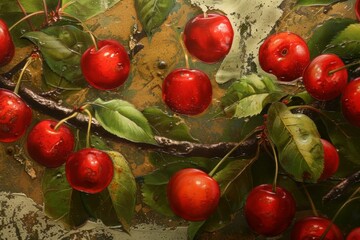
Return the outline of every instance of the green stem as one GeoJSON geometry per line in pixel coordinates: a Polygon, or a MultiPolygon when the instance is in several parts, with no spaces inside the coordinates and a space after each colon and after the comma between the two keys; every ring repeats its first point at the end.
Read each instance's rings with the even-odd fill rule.
{"type": "Polygon", "coordinates": [[[44,11],[39,11],[32,13],[28,15],[27,15],[12,25],[9,29],[10,32],[15,26],[16,26],[25,20],[30,18],[36,15],[44,14],[44,11]]]}
{"type": "MultiPolygon", "coordinates": [[[[19,0],[17,0],[17,3],[20,9],[24,15],[25,16],[27,16],[27,13],[25,9],[22,4],[21,4],[19,0]]],[[[35,28],[34,27],[31,22],[32,21],[27,20],[28,24],[32,31],[33,29],[33,32],[35,28]]]]}
{"type": "Polygon", "coordinates": [[[18,94],[20,87],[22,78],[25,72],[25,71],[28,67],[34,60],[34,58],[33,57],[29,57],[26,62],[20,73],[19,77],[16,84],[14,91],[14,93],[18,94]]]}
{"type": "Polygon", "coordinates": [[[55,131],[57,131],[57,130],[62,124],[70,119],[71,119],[77,116],[78,114],[78,112],[74,112],[73,114],[59,121],[54,128],[55,131]]]}
{"type": "Polygon", "coordinates": [[[216,172],[219,168],[227,159],[237,148],[243,144],[246,140],[247,139],[252,136],[255,132],[259,131],[260,130],[256,128],[247,135],[235,146],[226,154],[212,170],[209,174],[210,177],[212,177],[216,172]]]}
{"type": "Polygon", "coordinates": [[[43,5],[45,16],[45,21],[47,25],[49,23],[48,18],[48,10],[46,2],[46,0],[43,0],[43,5]]]}
{"type": "Polygon", "coordinates": [[[314,216],[318,217],[319,215],[314,203],[309,192],[304,183],[302,183],[304,191],[307,197],[311,207],[312,213],[313,211],[314,216]]]}
{"type": "Polygon", "coordinates": [[[360,64],[360,60],[354,62],[343,66],[330,71],[329,70],[329,75],[333,74],[334,73],[350,67],[360,64]]]}
{"type": "Polygon", "coordinates": [[[274,194],[276,192],[277,180],[279,168],[278,163],[277,153],[276,153],[274,145],[272,141],[270,139],[269,141],[272,151],[274,157],[275,165],[275,173],[273,183],[273,190],[274,194]]]}
{"type": "Polygon", "coordinates": [[[87,109],[86,108],[82,108],[82,111],[86,113],[87,114],[89,118],[88,123],[87,133],[86,136],[86,148],[90,148],[91,146],[90,136],[91,132],[92,116],[91,112],[87,109]]]}
{"type": "Polygon", "coordinates": [[[184,54],[185,63],[185,67],[188,69],[190,68],[189,59],[187,52],[187,50],[185,46],[184,47],[183,36],[183,32],[180,36],[180,37],[179,41],[184,54]]]}

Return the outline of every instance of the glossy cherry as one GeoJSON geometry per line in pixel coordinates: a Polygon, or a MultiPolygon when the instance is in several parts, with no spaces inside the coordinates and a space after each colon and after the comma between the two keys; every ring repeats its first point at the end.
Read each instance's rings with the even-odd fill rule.
{"type": "Polygon", "coordinates": [[[276,192],[273,191],[273,186],[269,184],[265,184],[255,187],[249,194],[245,203],[244,212],[246,220],[250,228],[255,232],[261,235],[269,237],[277,236],[286,230],[290,225],[294,217],[296,209],[295,201],[290,192],[280,187],[276,187],[276,192]]]}
{"type": "Polygon", "coordinates": [[[102,40],[97,43],[98,49],[97,51],[94,46],[86,50],[83,54],[81,60],[81,66],[82,72],[85,78],[89,84],[95,88],[103,90],[109,90],[114,89],[122,85],[127,79],[129,75],[130,69],[130,60],[126,50],[120,43],[114,40],[102,40]]]}
{"type": "MultiPolygon", "coordinates": [[[[329,219],[321,217],[306,217],[296,222],[291,232],[291,240],[320,240],[322,235],[331,223],[329,219]]],[[[325,236],[324,240],[342,240],[344,239],[341,231],[338,226],[333,223],[330,228],[329,232],[325,236]]]]}
{"type": "Polygon", "coordinates": [[[360,238],[360,227],[358,227],[354,229],[347,235],[346,240],[359,240],[360,238]]]}
{"type": "Polygon", "coordinates": [[[42,120],[34,126],[28,134],[26,143],[27,151],[30,157],[35,161],[42,165],[47,167],[52,168],[58,167],[65,163],[70,154],[72,153],[75,145],[75,140],[72,132],[67,126],[63,124],[55,130],[55,127],[58,121],[50,120],[42,120]]]}
{"type": "Polygon", "coordinates": [[[1,19],[0,20],[0,66],[1,66],[5,65],[11,61],[14,55],[15,51],[15,47],[10,33],[8,27],[5,22],[1,19]]]}
{"type": "Polygon", "coordinates": [[[343,92],[341,100],[342,112],[344,116],[348,121],[350,123],[355,126],[360,127],[360,77],[359,77],[349,83],[345,88],[343,92]]]}
{"type": "Polygon", "coordinates": [[[13,92],[9,91],[5,89],[0,89],[0,142],[13,142],[17,140],[24,135],[31,122],[32,118],[32,110],[18,95],[13,92]]]}
{"type": "Polygon", "coordinates": [[[303,76],[303,83],[307,91],[310,95],[316,99],[324,101],[335,99],[336,97],[340,96],[343,90],[347,84],[348,76],[347,70],[345,69],[340,70],[333,73],[329,72],[344,66],[343,62],[337,55],[333,54],[322,54],[313,59],[304,71],[303,76]]]}
{"type": "Polygon", "coordinates": [[[264,71],[275,75],[279,80],[284,81],[291,81],[301,77],[304,70],[310,61],[310,53],[307,45],[305,41],[299,36],[291,32],[281,32],[270,36],[262,43],[259,49],[259,63],[261,67],[264,71]]]}
{"type": "Polygon", "coordinates": [[[192,168],[186,168],[188,169],[183,169],[175,173],[171,178],[167,186],[167,197],[171,208],[174,213],[184,219],[190,221],[199,221],[206,220],[217,208],[220,196],[220,189],[218,183],[206,173],[200,170],[192,168]]]}
{"type": "Polygon", "coordinates": [[[356,16],[359,21],[360,21],[360,0],[356,0],[355,6],[354,7],[356,16]]]}
{"type": "Polygon", "coordinates": [[[191,55],[204,62],[209,63],[214,63],[219,61],[223,59],[229,52],[233,42],[234,32],[231,24],[228,18],[224,15],[216,13],[210,13],[208,14],[201,14],[190,20],[186,25],[184,30],[183,39],[185,45],[188,51],[191,55]]]}
{"type": "Polygon", "coordinates": [[[322,174],[319,179],[320,180],[325,180],[329,178],[335,174],[339,166],[339,155],[337,150],[333,144],[324,139],[320,139],[323,146],[324,154],[324,168],[322,174]]]}
{"type": "Polygon", "coordinates": [[[66,177],[71,187],[79,191],[92,194],[101,192],[109,185],[112,180],[114,172],[114,168],[112,160],[107,153],[97,149],[93,148],[86,148],[81,150],[70,155],[65,164],[66,177]]]}
{"type": "Polygon", "coordinates": [[[201,113],[207,109],[210,104],[212,100],[212,86],[209,77],[203,72],[199,70],[196,70],[180,68],[173,71],[165,77],[162,87],[162,98],[168,107],[175,112],[182,114],[191,115],[196,115],[201,113]]]}

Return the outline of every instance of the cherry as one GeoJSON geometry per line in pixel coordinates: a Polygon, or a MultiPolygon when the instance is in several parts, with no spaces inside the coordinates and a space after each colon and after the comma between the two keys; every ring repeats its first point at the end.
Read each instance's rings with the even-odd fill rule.
{"type": "Polygon", "coordinates": [[[358,227],[354,229],[347,235],[346,240],[359,240],[360,238],[360,227],[358,227]]]}
{"type": "Polygon", "coordinates": [[[184,219],[190,221],[201,221],[207,219],[215,210],[217,208],[220,196],[220,189],[218,183],[206,173],[198,169],[190,168],[183,169],[175,173],[171,178],[167,186],[167,197],[171,208],[174,213],[184,219]]]}
{"type": "Polygon", "coordinates": [[[81,66],[82,72],[85,78],[89,84],[95,88],[103,90],[109,90],[114,89],[122,85],[127,79],[129,75],[130,69],[130,60],[128,55],[124,47],[118,42],[114,40],[103,40],[98,42],[98,51],[94,46],[87,49],[83,54],[81,58],[81,66]]]}
{"type": "Polygon", "coordinates": [[[18,95],[13,92],[9,91],[5,89],[0,89],[0,142],[13,142],[17,140],[24,135],[31,122],[32,118],[32,110],[18,95]]]}
{"type": "Polygon", "coordinates": [[[262,43],[259,49],[259,63],[261,67],[264,71],[275,75],[279,80],[284,81],[291,81],[301,77],[304,70],[310,61],[310,53],[307,45],[305,41],[299,36],[293,33],[289,32],[281,32],[270,36],[262,43]]]}
{"type": "Polygon", "coordinates": [[[85,148],[77,152],[71,154],[67,160],[65,166],[66,177],[71,187],[79,191],[92,194],[101,192],[109,185],[112,180],[114,172],[114,169],[112,160],[107,153],[97,149],[93,148],[85,148]]]}
{"type": "Polygon", "coordinates": [[[199,70],[196,70],[180,68],[175,70],[168,74],[163,83],[162,88],[162,99],[172,111],[182,114],[191,115],[196,115],[201,113],[207,109],[211,102],[212,98],[212,86],[209,77],[203,72],[199,70]]]}
{"type": "MultiPolygon", "coordinates": [[[[320,240],[322,235],[330,224],[331,224],[331,220],[321,217],[306,217],[296,222],[291,232],[291,240],[320,240]]],[[[344,239],[340,229],[333,223],[330,228],[324,239],[325,240],[340,240],[344,239]]]]}
{"type": "Polygon", "coordinates": [[[67,126],[63,124],[59,126],[56,130],[54,129],[57,123],[56,121],[52,120],[42,120],[34,126],[28,135],[26,145],[29,156],[34,160],[39,163],[46,167],[53,168],[58,167],[65,163],[67,159],[74,149],[75,143],[74,137],[71,131],[67,126]]]}
{"type": "Polygon", "coordinates": [[[321,142],[323,146],[324,154],[324,167],[323,172],[320,177],[319,180],[325,180],[329,178],[334,175],[338,168],[339,164],[339,156],[337,151],[335,147],[331,143],[324,139],[321,139],[321,142]]]}
{"type": "Polygon", "coordinates": [[[354,6],[356,16],[359,21],[360,21],[360,0],[356,0],[355,7],[354,6]]]}
{"type": "Polygon", "coordinates": [[[232,44],[234,33],[232,26],[228,18],[224,15],[216,13],[212,13],[208,14],[201,14],[195,17],[188,22],[185,27],[183,36],[183,40],[186,47],[189,53],[193,56],[204,62],[209,63],[214,63],[219,61],[223,59],[229,52],[232,44]]]}
{"type": "Polygon", "coordinates": [[[255,187],[249,194],[245,203],[244,212],[247,223],[252,230],[257,233],[268,237],[277,236],[286,230],[290,225],[295,214],[296,206],[295,201],[290,192],[280,187],[276,187],[276,191],[274,193],[272,184],[265,184],[255,187]]]}
{"type": "Polygon", "coordinates": [[[347,84],[348,74],[346,68],[332,73],[329,72],[344,66],[343,62],[337,55],[333,54],[322,54],[313,59],[304,71],[303,76],[303,83],[308,93],[314,98],[322,101],[326,101],[334,99],[340,95],[347,84]]]}
{"type": "Polygon", "coordinates": [[[13,57],[15,52],[15,48],[11,35],[7,26],[5,22],[1,19],[0,20],[0,66],[3,66],[7,64],[11,61],[13,57]]]}
{"type": "Polygon", "coordinates": [[[344,116],[351,124],[355,126],[360,127],[360,77],[359,77],[349,83],[345,88],[343,92],[341,100],[342,112],[344,116]]]}

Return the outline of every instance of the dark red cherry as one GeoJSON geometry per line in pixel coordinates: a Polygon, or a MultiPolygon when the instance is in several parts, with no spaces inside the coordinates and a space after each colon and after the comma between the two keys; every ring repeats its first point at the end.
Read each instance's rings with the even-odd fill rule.
{"type": "Polygon", "coordinates": [[[193,56],[204,62],[209,63],[214,63],[219,61],[223,59],[229,52],[232,45],[233,38],[234,34],[232,26],[228,18],[224,15],[216,13],[211,13],[207,14],[201,14],[190,20],[186,25],[184,30],[183,39],[186,47],[189,53],[193,56]]]}
{"type": "Polygon", "coordinates": [[[162,88],[162,99],[171,110],[178,113],[182,114],[191,115],[195,115],[199,114],[203,112],[207,109],[210,104],[212,100],[212,86],[209,77],[203,72],[199,70],[196,70],[180,68],[175,70],[168,74],[163,83],[162,88]]]}
{"type": "Polygon", "coordinates": [[[360,77],[359,77],[349,83],[345,88],[343,92],[341,100],[342,112],[344,116],[347,120],[350,123],[355,126],[360,127],[360,77]]]}
{"type": "Polygon", "coordinates": [[[323,172],[319,179],[320,180],[325,180],[329,178],[335,174],[339,166],[339,157],[338,152],[335,147],[331,143],[324,139],[321,139],[321,142],[323,146],[324,154],[324,167],[323,172]]]}
{"type": "Polygon", "coordinates": [[[354,7],[356,16],[359,21],[360,21],[360,0],[356,0],[355,5],[354,7]]]}
{"type": "Polygon", "coordinates": [[[112,159],[110,158],[108,154],[100,150],[93,148],[86,148],[81,150],[70,155],[65,164],[66,177],[71,187],[79,191],[92,194],[101,192],[109,185],[113,178],[114,170],[112,159]]]}
{"type": "Polygon", "coordinates": [[[281,187],[277,187],[275,192],[273,192],[273,186],[269,184],[264,184],[256,187],[249,193],[245,203],[244,212],[246,220],[250,228],[257,233],[269,237],[276,236],[284,232],[291,224],[295,214],[296,206],[295,201],[291,193],[281,187]]]}
{"type": "Polygon", "coordinates": [[[30,107],[16,94],[12,92],[5,89],[0,89],[0,142],[13,142],[17,140],[24,135],[32,120],[32,111],[30,107]]]}
{"type": "Polygon", "coordinates": [[[346,240],[360,240],[360,227],[358,227],[354,229],[347,235],[346,240]]]}
{"type": "Polygon", "coordinates": [[[301,77],[304,70],[310,61],[310,53],[307,45],[305,41],[299,36],[293,33],[289,32],[281,32],[270,36],[262,43],[259,49],[259,63],[261,67],[264,71],[275,75],[279,80],[284,81],[291,81],[301,77]]]}
{"type": "Polygon", "coordinates": [[[9,63],[12,59],[14,55],[15,51],[15,47],[10,33],[8,27],[5,22],[1,19],[0,20],[0,66],[3,66],[9,63]]]}
{"type": "Polygon", "coordinates": [[[72,153],[75,145],[75,140],[72,132],[67,126],[63,124],[55,130],[55,127],[58,121],[50,120],[42,120],[34,126],[28,135],[26,145],[29,156],[35,161],[47,167],[52,168],[58,167],[65,163],[70,154],[72,153]]]}

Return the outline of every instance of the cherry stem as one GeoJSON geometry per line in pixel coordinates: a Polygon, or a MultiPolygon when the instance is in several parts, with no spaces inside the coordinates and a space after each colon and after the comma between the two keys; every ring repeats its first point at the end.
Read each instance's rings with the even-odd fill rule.
{"type": "Polygon", "coordinates": [[[315,205],[307,188],[303,182],[302,184],[303,188],[306,195],[310,204],[312,212],[313,212],[314,216],[318,217],[319,215],[317,210],[316,209],[315,205]]]}
{"type": "Polygon", "coordinates": [[[185,46],[184,47],[183,38],[183,32],[180,37],[180,40],[179,41],[183,50],[185,61],[185,66],[188,70],[190,68],[189,59],[187,52],[187,50],[185,46]]]}
{"type": "Polygon", "coordinates": [[[230,155],[240,146],[249,138],[256,132],[260,130],[260,129],[263,130],[262,128],[256,128],[247,135],[236,145],[226,154],[212,170],[209,174],[210,177],[212,177],[223,163],[227,160],[230,155]]]}
{"type": "Polygon", "coordinates": [[[62,11],[74,3],[75,3],[75,1],[71,1],[67,3],[62,6],[61,9],[62,11]]]}
{"type": "Polygon", "coordinates": [[[58,122],[54,128],[54,129],[56,132],[58,128],[65,122],[75,117],[79,114],[78,112],[74,112],[73,114],[65,118],[64,118],[58,122]]]}
{"type": "Polygon", "coordinates": [[[20,87],[21,81],[26,69],[28,68],[28,66],[36,59],[32,56],[28,58],[24,66],[21,71],[18,79],[16,83],[16,85],[14,89],[14,93],[18,94],[20,87]]]}
{"type": "Polygon", "coordinates": [[[42,11],[38,11],[27,15],[12,25],[9,29],[10,32],[15,26],[16,26],[25,20],[26,20],[36,15],[44,14],[46,12],[42,11]]]}
{"type": "Polygon", "coordinates": [[[350,67],[360,64],[360,60],[358,61],[356,61],[354,62],[340,67],[332,70],[328,72],[330,73],[327,74],[332,75],[334,73],[350,67]]]}
{"type": "Polygon", "coordinates": [[[275,167],[275,173],[273,183],[273,192],[276,193],[277,181],[278,173],[279,169],[278,162],[277,153],[276,153],[274,145],[272,141],[270,139],[269,141],[272,151],[274,157],[275,167]]]}
{"type": "Polygon", "coordinates": [[[206,18],[208,17],[208,13],[206,12],[203,13],[205,19],[206,18]]]}
{"type": "Polygon", "coordinates": [[[88,116],[89,117],[88,124],[87,132],[86,137],[86,148],[92,147],[91,146],[90,136],[91,132],[92,116],[91,112],[87,109],[83,107],[82,106],[81,111],[85,112],[88,116]]]}
{"type": "MultiPolygon", "coordinates": [[[[22,12],[23,12],[24,16],[27,16],[26,10],[25,9],[22,4],[21,4],[19,0],[17,0],[17,3],[22,12]]],[[[28,23],[30,28],[33,30],[34,30],[34,26],[32,25],[31,21],[27,20],[28,23]]]]}
{"type": "Polygon", "coordinates": [[[360,199],[360,197],[355,197],[356,194],[359,193],[360,189],[360,187],[358,188],[357,188],[344,204],[339,208],[331,220],[331,222],[326,229],[322,235],[320,239],[320,240],[324,240],[328,232],[330,231],[331,227],[338,216],[343,209],[350,203],[355,200],[356,200],[360,199]]]}
{"type": "Polygon", "coordinates": [[[43,5],[45,16],[45,21],[47,25],[49,21],[48,20],[48,10],[46,2],[46,0],[43,0],[43,5]]]}

